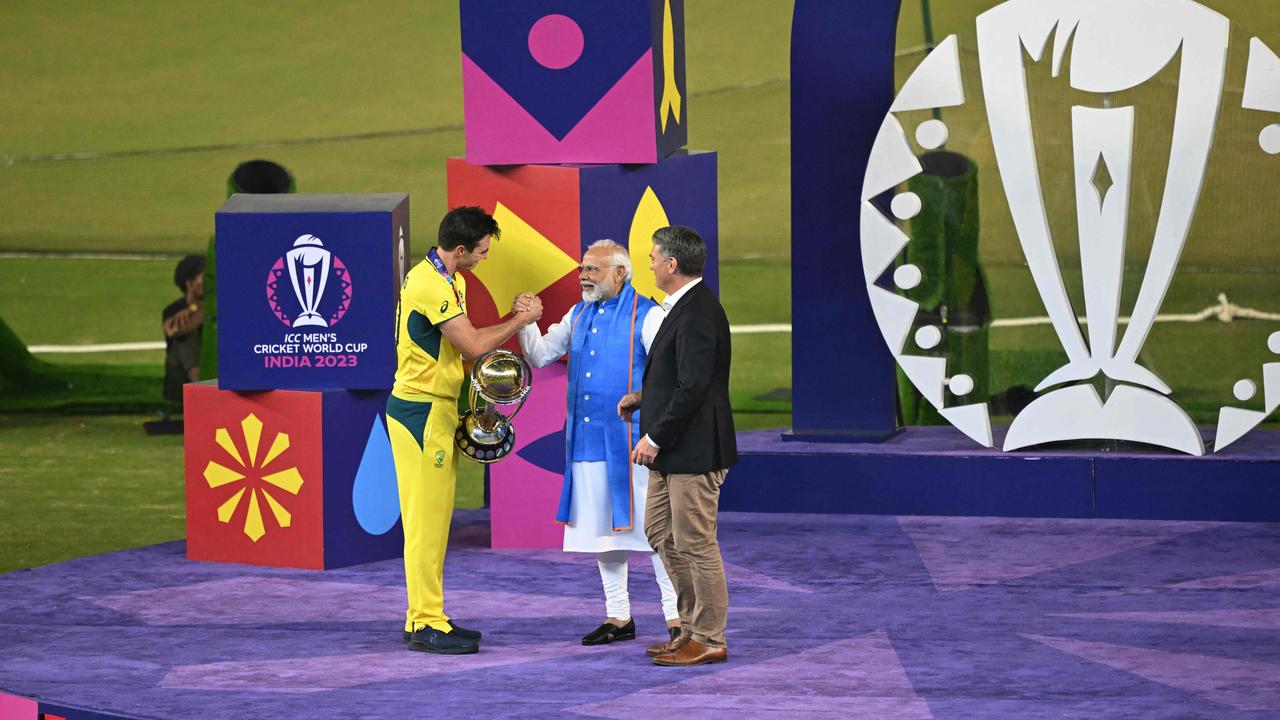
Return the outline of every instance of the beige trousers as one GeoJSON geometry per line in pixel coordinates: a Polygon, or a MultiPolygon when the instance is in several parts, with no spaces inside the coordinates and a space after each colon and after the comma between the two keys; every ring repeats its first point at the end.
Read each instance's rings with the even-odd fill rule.
{"type": "Polygon", "coordinates": [[[717,537],[717,519],[719,492],[727,473],[727,468],[701,474],[666,474],[650,471],[645,529],[650,545],[658,553],[667,569],[677,594],[677,605],[682,625],[699,642],[710,647],[724,647],[728,600],[723,564],[717,537]]]}

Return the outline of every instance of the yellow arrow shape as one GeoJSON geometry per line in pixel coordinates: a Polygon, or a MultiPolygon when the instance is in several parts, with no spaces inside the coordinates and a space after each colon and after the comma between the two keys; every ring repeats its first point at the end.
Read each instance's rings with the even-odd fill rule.
{"type": "Polygon", "coordinates": [[[485,286],[493,298],[499,313],[505,315],[509,310],[512,301],[519,292],[540,293],[567,274],[576,270],[578,262],[499,201],[492,216],[501,228],[501,240],[491,246],[488,259],[476,266],[474,274],[485,286]]]}

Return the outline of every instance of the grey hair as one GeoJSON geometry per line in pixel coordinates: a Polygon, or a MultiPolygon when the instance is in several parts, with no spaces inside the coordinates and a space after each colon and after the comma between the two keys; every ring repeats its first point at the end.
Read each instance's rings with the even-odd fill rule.
{"type": "Polygon", "coordinates": [[[707,257],[707,247],[705,242],[693,228],[676,225],[660,228],[654,232],[653,242],[663,257],[674,257],[677,261],[678,272],[687,277],[698,277],[702,275],[707,257]]]}
{"type": "Polygon", "coordinates": [[[588,250],[600,248],[608,250],[611,252],[612,261],[617,265],[623,267],[625,271],[623,282],[630,282],[633,277],[633,269],[628,249],[611,239],[600,239],[588,246],[588,250]]]}

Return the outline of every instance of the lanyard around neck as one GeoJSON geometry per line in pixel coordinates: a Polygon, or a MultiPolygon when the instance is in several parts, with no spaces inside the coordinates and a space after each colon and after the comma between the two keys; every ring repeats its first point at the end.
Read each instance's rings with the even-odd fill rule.
{"type": "Polygon", "coordinates": [[[462,299],[458,293],[453,277],[448,271],[438,254],[437,249],[433,247],[428,251],[427,258],[439,273],[443,276],[455,295],[459,308],[463,307],[462,299]]]}

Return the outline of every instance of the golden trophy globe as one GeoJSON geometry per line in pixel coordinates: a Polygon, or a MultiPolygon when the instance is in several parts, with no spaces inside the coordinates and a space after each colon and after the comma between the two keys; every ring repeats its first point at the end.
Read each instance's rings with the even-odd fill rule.
{"type": "Polygon", "coordinates": [[[499,349],[485,354],[476,360],[471,371],[471,383],[468,395],[470,408],[461,415],[455,438],[456,445],[467,457],[485,464],[496,462],[510,453],[514,446],[515,434],[511,421],[523,405],[531,386],[531,368],[523,357],[513,352],[499,349]],[[498,411],[499,406],[514,406],[507,415],[498,411]]]}

